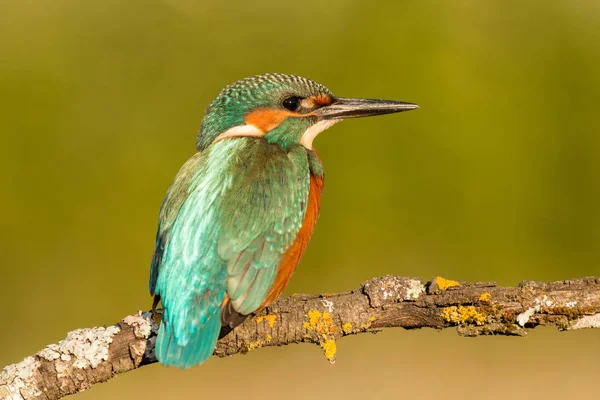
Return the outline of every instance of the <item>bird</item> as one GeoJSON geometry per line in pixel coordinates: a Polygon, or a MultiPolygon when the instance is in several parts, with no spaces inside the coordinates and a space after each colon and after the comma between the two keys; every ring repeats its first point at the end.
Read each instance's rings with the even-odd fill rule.
{"type": "Polygon", "coordinates": [[[151,262],[149,288],[154,299],[153,310],[162,303],[162,315],[155,346],[156,357],[161,364],[185,369],[201,364],[212,356],[218,340],[250,316],[259,313],[279,297],[290,280],[309,242],[319,213],[324,181],[324,167],[312,141],[323,131],[345,119],[394,113],[416,109],[416,104],[397,101],[336,97],[324,85],[300,76],[276,73],[268,73],[238,80],[222,89],[206,110],[196,141],[196,153],[182,166],[168,190],[161,205],[154,253],[151,262]]]}

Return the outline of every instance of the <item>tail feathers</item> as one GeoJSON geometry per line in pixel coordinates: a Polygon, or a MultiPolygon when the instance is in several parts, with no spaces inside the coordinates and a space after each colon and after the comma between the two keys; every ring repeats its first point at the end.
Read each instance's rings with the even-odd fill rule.
{"type": "Polygon", "coordinates": [[[157,338],[155,350],[157,358],[163,365],[170,366],[174,366],[185,369],[201,364],[212,356],[221,328],[220,317],[220,313],[215,313],[206,321],[205,325],[191,336],[185,345],[181,345],[177,344],[172,328],[168,325],[162,322],[160,326],[157,338]]]}

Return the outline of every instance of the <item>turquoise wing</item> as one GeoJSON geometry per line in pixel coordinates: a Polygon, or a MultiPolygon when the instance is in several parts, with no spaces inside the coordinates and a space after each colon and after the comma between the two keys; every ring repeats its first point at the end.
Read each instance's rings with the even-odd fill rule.
{"type": "Polygon", "coordinates": [[[218,142],[190,159],[179,172],[162,205],[156,249],[151,268],[150,292],[160,296],[165,310],[156,345],[157,358],[164,364],[186,368],[201,363],[212,355],[221,327],[221,307],[227,292],[231,308],[241,315],[247,315],[259,308],[275,278],[281,258],[295,238],[303,220],[310,182],[307,157],[305,149],[297,149],[286,152],[259,139],[249,138],[237,138],[218,142]]]}
{"type": "Polygon", "coordinates": [[[157,358],[164,364],[186,368],[200,363],[211,356],[220,330],[220,306],[225,294],[227,277],[225,263],[217,254],[215,237],[218,233],[218,220],[215,214],[216,200],[222,184],[217,168],[209,169],[210,153],[198,153],[183,166],[169,190],[161,207],[156,248],[150,275],[150,292],[161,297],[164,313],[155,348],[157,358]]]}
{"type": "Polygon", "coordinates": [[[310,185],[310,175],[306,150],[300,146],[286,152],[261,140],[253,139],[248,139],[244,153],[251,158],[239,161],[235,167],[237,179],[232,184],[230,191],[232,195],[224,197],[221,205],[223,213],[221,234],[219,238],[219,254],[227,263],[227,292],[231,305],[236,312],[242,315],[248,315],[259,308],[270,289],[278,271],[279,265],[284,253],[294,241],[303,223],[310,185]]]}

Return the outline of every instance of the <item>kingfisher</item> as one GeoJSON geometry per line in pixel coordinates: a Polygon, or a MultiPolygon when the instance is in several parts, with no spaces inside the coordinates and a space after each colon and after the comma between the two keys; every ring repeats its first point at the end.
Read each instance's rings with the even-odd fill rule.
{"type": "Polygon", "coordinates": [[[156,357],[164,365],[186,368],[203,363],[213,354],[217,341],[246,319],[262,310],[278,298],[290,280],[310,240],[319,212],[324,182],[324,167],[312,144],[317,135],[343,119],[380,115],[417,109],[417,104],[395,101],[336,97],[324,86],[309,79],[293,75],[269,73],[243,79],[226,86],[207,108],[196,142],[197,152],[182,167],[169,188],[161,206],[154,254],[151,263],[149,287],[154,300],[153,309],[161,302],[163,311],[155,348],[156,357]]]}

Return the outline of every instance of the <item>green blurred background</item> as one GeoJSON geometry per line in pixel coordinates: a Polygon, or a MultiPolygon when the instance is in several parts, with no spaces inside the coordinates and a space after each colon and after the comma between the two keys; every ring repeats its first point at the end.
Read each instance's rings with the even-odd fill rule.
{"type": "MultiPolygon", "coordinates": [[[[0,3],[1,217],[2,328],[0,332],[0,366],[18,361],[76,328],[115,323],[120,317],[151,305],[146,286],[160,202],[176,171],[194,151],[195,136],[206,106],[224,85],[242,77],[270,71],[299,74],[323,83],[338,95],[395,99],[419,103],[422,109],[405,114],[344,122],[320,136],[315,143],[325,164],[327,177],[320,220],[307,253],[286,293],[348,291],[370,277],[387,274],[469,280],[494,280],[505,286],[526,279],[555,280],[600,274],[600,4],[597,0],[461,1],[423,0],[415,2],[335,1],[267,2],[167,0],[86,2],[5,0],[0,3]]],[[[310,397],[345,398],[417,397],[474,398],[559,398],[592,393],[599,377],[600,331],[563,332],[540,328],[525,339],[496,337],[461,339],[454,332],[388,330],[376,336],[364,335],[340,340],[337,365],[329,365],[315,345],[262,349],[245,356],[211,360],[201,367],[183,371],[153,365],[119,377],[78,396],[82,399],[189,398],[225,397],[302,399],[310,397]]]]}

